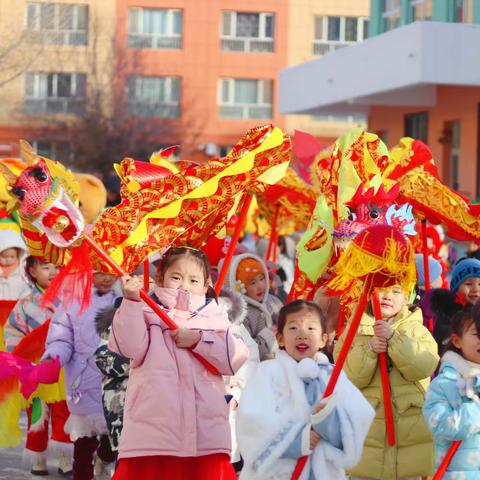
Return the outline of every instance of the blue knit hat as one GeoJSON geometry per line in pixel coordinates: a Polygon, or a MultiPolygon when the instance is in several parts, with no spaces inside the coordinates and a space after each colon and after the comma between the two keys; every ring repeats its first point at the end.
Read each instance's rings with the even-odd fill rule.
{"type": "Polygon", "coordinates": [[[451,293],[456,293],[461,284],[468,278],[480,278],[480,260],[472,258],[468,258],[457,263],[452,271],[450,286],[451,293]]]}
{"type": "MultiPolygon", "coordinates": [[[[429,275],[430,279],[430,283],[434,282],[442,273],[442,267],[440,263],[435,259],[431,256],[428,256],[429,275]]],[[[423,260],[424,254],[415,254],[415,260],[418,280],[417,281],[417,285],[421,286],[425,286],[425,276],[423,260]]]]}

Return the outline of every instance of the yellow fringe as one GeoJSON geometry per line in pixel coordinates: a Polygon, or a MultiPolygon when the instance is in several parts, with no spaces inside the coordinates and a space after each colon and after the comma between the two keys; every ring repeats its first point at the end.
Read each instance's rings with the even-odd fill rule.
{"type": "MultiPolygon", "coordinates": [[[[374,287],[381,287],[399,284],[405,292],[409,292],[414,288],[416,281],[416,273],[413,250],[410,244],[407,250],[392,238],[386,239],[386,247],[382,256],[375,255],[363,248],[364,245],[358,245],[352,242],[334,267],[335,274],[327,284],[327,287],[331,290],[339,293],[343,293],[354,287],[358,280],[371,274],[380,273],[388,279],[381,284],[375,284],[374,287]]],[[[366,234],[363,244],[365,242],[368,234],[366,234]]]]}

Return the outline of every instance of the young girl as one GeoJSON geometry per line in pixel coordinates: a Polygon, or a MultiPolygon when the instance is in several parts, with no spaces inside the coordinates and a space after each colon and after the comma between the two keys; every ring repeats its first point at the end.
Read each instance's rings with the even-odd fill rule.
{"type": "Polygon", "coordinates": [[[124,413],[124,425],[120,442],[119,461],[114,480],[134,479],[155,480],[162,478],[173,480],[228,480],[236,478],[230,462],[230,434],[228,422],[228,406],[225,399],[225,389],[221,375],[233,375],[247,358],[247,350],[239,334],[213,298],[206,299],[210,278],[210,267],[204,252],[186,247],[173,247],[166,252],[159,265],[157,283],[153,298],[180,328],[171,331],[154,312],[140,301],[141,280],[135,277],[123,279],[124,298],[114,318],[109,339],[109,349],[132,360],[124,413]],[[191,353],[199,354],[219,370],[220,375],[211,374],[191,353]]]}
{"type": "Polygon", "coordinates": [[[295,301],[282,308],[279,314],[277,339],[281,349],[274,360],[262,362],[243,392],[237,412],[237,432],[240,451],[244,459],[244,468],[240,478],[251,480],[289,480],[299,457],[310,455],[301,479],[316,480],[344,478],[344,470],[356,464],[360,457],[364,440],[374,416],[373,410],[357,388],[342,373],[332,396],[321,400],[333,367],[320,351],[326,344],[325,321],[319,307],[312,302],[295,301]]]}
{"type": "Polygon", "coordinates": [[[98,313],[113,305],[116,297],[113,287],[117,277],[96,271],[93,275],[93,288],[90,305],[82,314],[79,310],[79,306],[75,303],[66,307],[62,305],[57,309],[50,325],[46,343],[46,351],[42,359],[54,359],[58,356],[61,364],[64,368],[67,393],[67,399],[70,415],[65,425],[65,429],[74,443],[73,468],[73,480],[90,480],[94,478],[94,469],[96,480],[110,478],[107,466],[115,460],[107,434],[107,427],[104,416],[101,392],[102,376],[95,363],[95,352],[100,344],[100,338],[96,329],[95,318],[98,313]]]}
{"type": "Polygon", "coordinates": [[[27,248],[19,233],[9,230],[0,230],[0,300],[16,300],[29,292],[30,288],[27,281],[23,267],[22,261],[27,254],[27,248]]]}
{"type": "Polygon", "coordinates": [[[439,374],[431,383],[423,410],[425,419],[435,439],[435,464],[437,468],[454,440],[462,440],[460,446],[449,465],[446,473],[442,478],[446,480],[460,479],[473,480],[480,478],[480,341],[480,308],[478,304],[474,307],[468,305],[454,316],[451,323],[451,337],[445,354],[443,355],[439,374]]]}
{"type": "MultiPolygon", "coordinates": [[[[31,465],[31,474],[36,475],[48,475],[46,462],[47,456],[47,447],[54,447],[58,452],[58,470],[62,475],[71,472],[72,456],[70,438],[64,431],[64,426],[69,414],[65,400],[42,405],[46,416],[44,423],[31,430],[31,407],[27,411],[29,427],[25,447],[25,456],[31,465]],[[49,446],[49,434],[48,430],[49,418],[51,422],[51,442],[49,446]]],[[[26,258],[25,266],[26,274],[32,285],[32,292],[19,300],[10,315],[8,323],[5,328],[7,350],[12,351],[24,337],[28,335],[35,329],[51,318],[55,311],[55,304],[47,307],[41,305],[43,293],[58,272],[58,268],[53,264],[44,262],[32,256],[26,258]]],[[[37,401],[44,402],[38,398],[37,401]]]]}
{"type": "MultiPolygon", "coordinates": [[[[407,307],[408,295],[399,284],[379,291],[379,297],[382,317],[382,321],[375,321],[371,311],[364,314],[347,358],[344,369],[348,377],[362,392],[376,411],[376,416],[366,440],[361,460],[358,465],[351,470],[352,479],[409,480],[421,480],[421,476],[430,475],[433,469],[433,447],[431,435],[422,417],[422,408],[430,378],[438,363],[437,346],[432,336],[424,325],[421,311],[418,307],[412,311],[407,307]],[[387,356],[396,442],[393,447],[387,443],[381,378],[378,354],[386,351],[387,356]]],[[[333,357],[337,357],[346,334],[344,333],[335,348],[333,357]]]]}

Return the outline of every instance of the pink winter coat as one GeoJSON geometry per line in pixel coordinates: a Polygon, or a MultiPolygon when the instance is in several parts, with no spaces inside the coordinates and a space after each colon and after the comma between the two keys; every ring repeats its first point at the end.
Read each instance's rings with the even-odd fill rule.
{"type": "MultiPolygon", "coordinates": [[[[186,349],[176,347],[168,328],[152,310],[143,303],[124,299],[114,318],[109,340],[109,349],[133,360],[126,395],[123,432],[121,436],[119,458],[160,455],[187,456],[198,456],[216,453],[230,453],[230,433],[228,419],[228,406],[225,400],[225,387],[221,376],[212,374],[186,349]]],[[[213,300],[205,305],[205,297],[178,290],[156,287],[155,294],[172,319],[181,327],[202,330],[201,340],[193,350],[201,355],[217,368],[222,375],[233,375],[247,359],[248,351],[236,329],[229,321],[227,316],[213,300]]]]}

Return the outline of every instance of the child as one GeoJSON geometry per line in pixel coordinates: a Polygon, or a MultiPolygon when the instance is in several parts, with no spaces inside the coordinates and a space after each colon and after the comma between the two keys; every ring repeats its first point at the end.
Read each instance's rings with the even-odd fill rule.
{"type": "Polygon", "coordinates": [[[30,288],[24,274],[22,262],[27,253],[27,248],[23,240],[19,234],[10,230],[0,230],[0,243],[1,247],[0,256],[0,300],[16,300],[29,292],[30,288]]]}
{"type": "Polygon", "coordinates": [[[480,478],[480,352],[480,310],[478,304],[474,307],[468,305],[452,318],[452,327],[450,340],[446,352],[443,356],[439,374],[431,383],[423,409],[425,419],[435,439],[435,465],[437,469],[454,440],[462,440],[460,446],[449,465],[443,477],[444,480],[455,479],[475,480],[480,478]]]}
{"type": "MultiPolygon", "coordinates": [[[[18,301],[11,313],[5,329],[7,350],[12,351],[20,341],[38,327],[51,318],[55,310],[55,305],[41,306],[41,302],[43,293],[58,272],[58,268],[53,264],[44,262],[32,256],[26,258],[25,266],[26,274],[33,287],[31,293],[18,301]]],[[[65,400],[47,404],[43,403],[42,408],[46,414],[46,418],[39,428],[30,429],[31,423],[31,408],[27,409],[28,422],[29,426],[25,447],[25,456],[31,464],[31,474],[36,475],[48,475],[46,462],[48,446],[53,446],[58,450],[58,472],[63,475],[71,473],[71,444],[69,436],[64,432],[64,426],[69,414],[65,400]],[[49,445],[48,424],[51,418],[51,441],[49,445]]],[[[40,398],[37,402],[43,402],[40,398]]]]}
{"type": "Polygon", "coordinates": [[[115,460],[115,456],[112,452],[107,434],[107,428],[103,412],[101,389],[102,376],[95,363],[95,352],[101,342],[95,326],[95,317],[97,313],[114,304],[115,294],[112,288],[116,280],[114,276],[96,271],[93,276],[93,291],[89,307],[81,314],[77,303],[66,307],[60,306],[53,317],[47,338],[47,347],[43,359],[54,359],[58,356],[65,371],[68,407],[71,413],[65,425],[65,429],[74,443],[73,480],[92,480],[94,473],[93,458],[96,453],[95,479],[111,478],[107,472],[107,465],[115,460]]]}
{"type": "MultiPolygon", "coordinates": [[[[431,435],[423,420],[421,409],[423,404],[430,377],[438,364],[437,345],[427,328],[423,326],[422,312],[418,307],[411,312],[407,305],[408,294],[399,285],[380,290],[379,296],[382,316],[382,321],[375,321],[370,311],[364,314],[346,361],[344,369],[348,377],[362,392],[377,412],[366,441],[360,464],[351,470],[352,479],[366,478],[387,480],[416,479],[432,473],[433,448],[431,435]],[[389,375],[396,441],[395,446],[387,444],[381,377],[378,358],[380,352],[386,352],[388,357],[389,375]]],[[[346,334],[346,330],[334,349],[334,357],[337,358],[346,334]]]]}
{"type": "Polygon", "coordinates": [[[123,427],[123,415],[127,385],[129,376],[130,362],[127,358],[121,356],[108,350],[108,337],[111,329],[111,325],[116,309],[119,305],[121,299],[117,299],[115,306],[101,312],[97,315],[96,322],[97,331],[102,342],[95,352],[96,364],[102,375],[102,397],[105,419],[107,424],[110,441],[113,451],[118,452],[120,438],[123,427]]]}
{"type": "Polygon", "coordinates": [[[120,442],[119,463],[114,476],[115,480],[135,479],[152,480],[163,478],[171,480],[234,480],[235,475],[229,459],[230,447],[230,433],[228,423],[228,406],[225,400],[225,389],[221,375],[233,375],[247,358],[247,350],[239,334],[213,298],[206,299],[210,278],[210,266],[204,252],[186,247],[171,247],[163,256],[158,269],[157,286],[152,297],[180,327],[171,331],[154,312],[140,301],[139,291],[142,287],[142,281],[136,277],[123,279],[124,298],[114,318],[109,339],[109,350],[131,359],[131,367],[124,412],[124,425],[120,442]],[[220,375],[211,374],[191,353],[201,356],[219,370],[220,375]]]}
{"type": "Polygon", "coordinates": [[[323,393],[333,368],[323,354],[318,352],[326,345],[325,321],[319,307],[312,302],[295,301],[282,308],[279,314],[277,338],[281,349],[274,360],[262,362],[243,392],[237,412],[237,431],[240,451],[244,459],[244,468],[240,477],[250,480],[290,480],[298,458],[309,454],[310,459],[304,468],[302,479],[317,480],[345,478],[344,470],[356,464],[360,457],[364,440],[374,416],[373,410],[357,388],[342,373],[332,396],[322,400],[323,393]]]}
{"type": "Polygon", "coordinates": [[[225,288],[236,290],[243,294],[247,304],[248,312],[243,324],[258,346],[261,361],[273,358],[277,347],[273,330],[274,324],[273,318],[277,315],[282,305],[279,299],[269,294],[268,277],[268,272],[263,260],[252,254],[246,253],[233,257],[225,283],[225,288]]]}
{"type": "Polygon", "coordinates": [[[458,261],[451,273],[450,289],[453,294],[458,294],[464,297],[469,304],[474,305],[480,297],[480,260],[472,258],[466,258],[458,261]]]}

